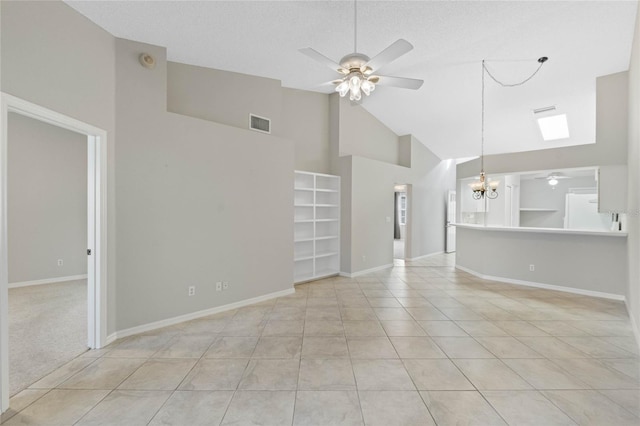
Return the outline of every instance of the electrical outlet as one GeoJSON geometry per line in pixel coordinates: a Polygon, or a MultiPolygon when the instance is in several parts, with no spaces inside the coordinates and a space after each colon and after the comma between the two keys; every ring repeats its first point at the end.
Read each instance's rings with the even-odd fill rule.
{"type": "Polygon", "coordinates": [[[188,289],[188,296],[194,296],[195,294],[195,286],[189,286],[188,289]]]}
{"type": "Polygon", "coordinates": [[[63,266],[63,259],[58,259],[57,261],[57,265],[59,266],[63,266]]]}
{"type": "Polygon", "coordinates": [[[529,271],[533,272],[534,270],[535,272],[535,266],[534,264],[530,264],[529,267],[529,271]]]}
{"type": "Polygon", "coordinates": [[[225,280],[222,284],[222,286],[223,290],[227,290],[229,287],[229,283],[226,281],[225,280]]]}
{"type": "Polygon", "coordinates": [[[362,261],[366,261],[366,255],[362,255],[362,261]]]}
{"type": "Polygon", "coordinates": [[[216,291],[218,292],[222,291],[222,282],[216,282],[216,291]]]}

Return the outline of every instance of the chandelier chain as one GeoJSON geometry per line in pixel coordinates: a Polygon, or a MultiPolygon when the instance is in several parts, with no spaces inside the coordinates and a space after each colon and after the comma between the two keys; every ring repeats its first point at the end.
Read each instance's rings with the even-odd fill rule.
{"type": "Polygon", "coordinates": [[[485,69],[487,73],[491,78],[494,81],[498,84],[503,87],[515,87],[523,85],[529,81],[539,72],[545,61],[539,61],[539,64],[536,70],[528,77],[521,82],[513,83],[505,83],[497,79],[490,71],[486,66],[483,59],[483,73],[485,69]]]}
{"type": "Polygon", "coordinates": [[[482,111],[481,116],[481,171],[485,172],[484,171],[484,133],[485,111],[485,71],[486,69],[485,64],[485,60],[482,60],[482,82],[481,111],[482,111]]]}

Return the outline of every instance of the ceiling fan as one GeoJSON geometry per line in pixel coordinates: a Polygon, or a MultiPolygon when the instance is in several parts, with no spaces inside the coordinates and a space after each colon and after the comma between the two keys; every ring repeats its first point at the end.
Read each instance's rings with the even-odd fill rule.
{"type": "Polygon", "coordinates": [[[373,58],[367,56],[357,51],[357,2],[354,0],[354,52],[345,56],[337,63],[314,49],[309,47],[299,50],[300,52],[340,73],[344,77],[327,83],[336,85],[335,89],[341,97],[345,97],[349,92],[351,101],[360,101],[363,93],[368,97],[375,89],[376,85],[389,86],[417,90],[422,86],[423,80],[409,78],[386,76],[377,73],[380,69],[413,49],[413,45],[404,39],[400,39],[393,43],[373,58]]]}
{"type": "Polygon", "coordinates": [[[548,181],[549,185],[554,186],[558,184],[558,180],[563,179],[570,179],[571,177],[565,175],[559,172],[555,172],[546,176],[536,177],[533,179],[545,179],[548,181]]]}

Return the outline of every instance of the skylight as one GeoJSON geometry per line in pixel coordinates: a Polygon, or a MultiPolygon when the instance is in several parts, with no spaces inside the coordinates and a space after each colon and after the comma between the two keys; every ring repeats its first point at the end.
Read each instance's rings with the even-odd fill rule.
{"type": "Polygon", "coordinates": [[[542,136],[545,141],[550,141],[569,138],[569,132],[567,118],[566,114],[560,114],[539,118],[537,119],[540,130],[541,130],[542,136]]]}

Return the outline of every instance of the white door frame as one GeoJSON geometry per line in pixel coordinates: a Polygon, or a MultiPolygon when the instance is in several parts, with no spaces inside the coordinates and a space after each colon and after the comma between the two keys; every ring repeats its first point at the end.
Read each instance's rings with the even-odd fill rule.
{"type": "Polygon", "coordinates": [[[92,252],[88,257],[88,348],[100,348],[106,343],[107,331],[106,309],[107,295],[107,195],[106,187],[107,179],[107,135],[106,131],[5,93],[0,92],[0,413],[9,409],[8,302],[7,173],[8,117],[10,111],[81,134],[87,135],[88,149],[88,248],[92,252]]]}

